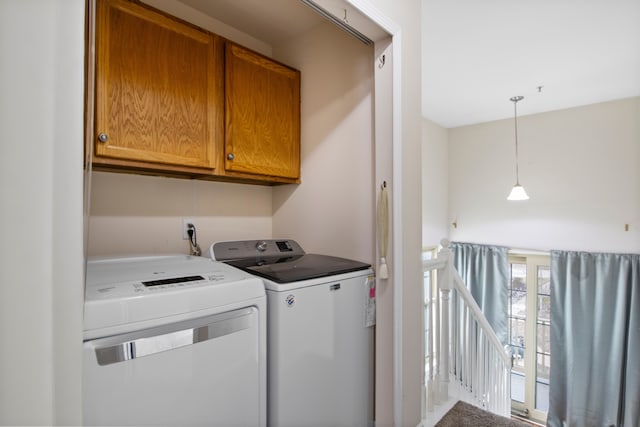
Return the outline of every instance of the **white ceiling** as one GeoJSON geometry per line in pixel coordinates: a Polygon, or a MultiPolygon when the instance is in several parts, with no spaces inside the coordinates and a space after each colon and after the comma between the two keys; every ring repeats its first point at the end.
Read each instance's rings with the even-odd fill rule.
{"type": "Polygon", "coordinates": [[[541,0],[535,1],[513,0],[423,0],[423,115],[447,128],[513,117],[513,103],[508,100],[513,96],[522,94],[526,98],[518,104],[518,115],[538,113],[640,95],[640,0],[541,0]],[[536,90],[543,85],[541,94],[536,90]]]}
{"type": "Polygon", "coordinates": [[[179,0],[183,3],[257,39],[272,45],[284,40],[294,38],[323,21],[322,17],[298,0],[179,0]]]}
{"type": "MultiPolygon", "coordinates": [[[[518,104],[518,115],[525,115],[640,95],[640,0],[445,0],[422,0],[423,115],[447,128],[507,118],[513,116],[512,96],[522,95],[526,98],[518,104]]],[[[184,3],[260,40],[273,45],[286,38],[295,37],[321,22],[322,18],[298,0],[180,0],[184,3]]]]}

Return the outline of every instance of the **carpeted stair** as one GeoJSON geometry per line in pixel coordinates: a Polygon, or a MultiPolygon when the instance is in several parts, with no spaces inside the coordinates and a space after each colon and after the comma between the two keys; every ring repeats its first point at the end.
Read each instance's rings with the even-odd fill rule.
{"type": "Polygon", "coordinates": [[[499,416],[481,409],[465,402],[459,401],[453,407],[434,427],[531,427],[531,425],[520,421],[499,416]]]}

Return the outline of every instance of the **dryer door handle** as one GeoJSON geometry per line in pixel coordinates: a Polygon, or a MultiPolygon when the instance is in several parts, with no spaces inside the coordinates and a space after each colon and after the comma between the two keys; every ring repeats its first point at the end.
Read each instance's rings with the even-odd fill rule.
{"type": "MultiPolygon", "coordinates": [[[[253,307],[242,309],[205,318],[205,324],[200,326],[192,327],[159,334],[152,334],[162,328],[157,328],[147,331],[149,335],[114,343],[107,343],[102,341],[113,341],[113,338],[105,340],[95,340],[101,342],[96,345],[95,352],[98,364],[102,366],[126,361],[184,347],[238,332],[250,328],[252,324],[252,315],[257,310],[253,307]]],[[[138,335],[145,334],[142,330],[138,335]]]]}

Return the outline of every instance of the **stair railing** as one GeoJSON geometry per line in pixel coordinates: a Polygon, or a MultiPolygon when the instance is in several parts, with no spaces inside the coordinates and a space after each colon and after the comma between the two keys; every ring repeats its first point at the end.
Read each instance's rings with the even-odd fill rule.
{"type": "Polygon", "coordinates": [[[424,353],[423,374],[422,419],[426,419],[428,413],[434,410],[434,406],[446,402],[449,398],[449,386],[452,381],[464,392],[457,397],[495,414],[509,417],[511,401],[510,394],[510,379],[511,361],[510,356],[501,343],[453,265],[453,254],[449,249],[449,240],[442,239],[442,247],[436,259],[422,261],[426,279],[425,306],[423,322],[425,333],[422,348],[424,353]],[[437,292],[433,292],[433,286],[437,286],[437,292]]]}

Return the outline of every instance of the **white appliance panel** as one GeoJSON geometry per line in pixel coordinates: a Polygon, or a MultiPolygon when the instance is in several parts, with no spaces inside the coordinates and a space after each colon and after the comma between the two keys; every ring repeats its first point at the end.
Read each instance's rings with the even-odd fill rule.
{"type": "Polygon", "coordinates": [[[123,335],[88,341],[84,343],[85,374],[84,379],[84,424],[89,425],[198,425],[209,424],[204,420],[212,420],[216,426],[254,426],[265,425],[261,419],[264,409],[261,381],[261,344],[259,311],[255,306],[235,311],[123,335]],[[108,353],[98,362],[96,349],[120,349],[108,353]],[[194,335],[203,335],[200,342],[190,343],[194,335]],[[151,353],[132,358],[139,351],[151,353]],[[135,349],[126,354],[132,345],[135,349]],[[119,352],[118,358],[112,355],[119,352]]]}
{"type": "Polygon", "coordinates": [[[266,426],[266,297],[262,281],[227,265],[205,258],[178,255],[103,259],[91,259],[87,266],[83,355],[83,416],[85,425],[176,425],[266,426]]]}
{"type": "MultiPolygon", "coordinates": [[[[134,328],[139,329],[165,324],[170,317],[174,321],[194,317],[194,313],[200,311],[222,310],[239,302],[265,295],[262,281],[248,274],[222,263],[213,261],[207,258],[186,256],[159,256],[146,257],[91,259],[87,267],[87,282],[85,294],[84,327],[85,340],[107,335],[129,332],[134,328]],[[191,279],[172,283],[150,286],[143,285],[148,281],[175,280],[186,277],[191,279]]],[[[198,317],[208,313],[201,313],[198,317]]]]}
{"type": "Polygon", "coordinates": [[[370,391],[372,386],[371,371],[371,353],[372,329],[365,327],[365,312],[368,293],[368,276],[372,274],[371,269],[358,272],[291,284],[281,285],[266,281],[268,308],[269,336],[268,358],[269,374],[269,400],[268,425],[276,427],[334,426],[367,427],[373,418],[370,391]]]}

